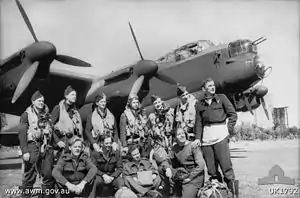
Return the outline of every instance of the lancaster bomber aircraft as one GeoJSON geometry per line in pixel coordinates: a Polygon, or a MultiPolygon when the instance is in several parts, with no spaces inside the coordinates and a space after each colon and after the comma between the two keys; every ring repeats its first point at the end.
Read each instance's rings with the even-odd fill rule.
{"type": "MultiPolygon", "coordinates": [[[[262,104],[267,117],[269,117],[263,97],[267,94],[268,90],[266,87],[258,83],[264,79],[271,67],[266,68],[259,59],[257,48],[258,44],[266,40],[262,37],[253,41],[246,39],[240,39],[226,44],[216,45],[208,40],[201,40],[190,43],[178,48],[156,60],[147,60],[143,57],[131,24],[128,23],[141,59],[136,63],[122,68],[107,75],[96,77],[86,76],[79,73],[68,73],[55,70],[51,67],[49,67],[51,62],[55,59],[62,61],[62,56],[56,55],[55,47],[46,42],[41,46],[47,46],[47,52],[40,54],[40,48],[30,48],[29,52],[22,50],[26,53],[20,57],[18,52],[15,56],[16,61],[7,62],[1,64],[1,68],[9,68],[1,73],[1,94],[0,101],[1,107],[0,111],[8,114],[19,115],[30,105],[30,97],[38,88],[45,97],[45,102],[50,109],[62,99],[64,90],[68,85],[72,85],[78,92],[77,104],[80,108],[80,113],[84,123],[88,113],[91,113],[91,104],[98,93],[103,92],[108,96],[109,100],[108,106],[118,120],[125,107],[127,101],[128,95],[133,93],[138,94],[143,104],[149,112],[152,110],[150,97],[153,93],[159,95],[173,107],[177,104],[176,88],[178,83],[187,87],[189,92],[196,96],[198,99],[202,97],[201,83],[206,77],[211,77],[215,80],[217,92],[226,94],[233,104],[237,111],[251,111],[257,108],[262,104]],[[22,83],[24,78],[28,86],[22,89],[25,93],[19,94],[20,98],[15,102],[14,92],[18,92],[19,83],[22,83]],[[38,61],[38,66],[33,66],[25,61],[38,61]],[[39,58],[33,59],[29,53],[35,54],[39,58]]],[[[18,0],[15,0],[24,19],[34,38],[35,36],[29,20],[18,0]]],[[[3,134],[0,142],[8,145],[17,144],[16,138],[10,138],[6,142],[3,134]]],[[[76,65],[89,66],[85,62],[78,60],[76,65]]],[[[8,131],[13,131],[13,129],[8,129],[8,131]]],[[[63,60],[69,60],[68,57],[63,60]]],[[[7,135],[10,133],[3,133],[7,135]]]]}

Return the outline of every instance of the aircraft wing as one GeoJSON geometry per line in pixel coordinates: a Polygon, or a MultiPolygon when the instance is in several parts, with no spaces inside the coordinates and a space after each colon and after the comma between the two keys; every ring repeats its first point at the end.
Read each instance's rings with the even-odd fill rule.
{"type": "Polygon", "coordinates": [[[60,100],[64,98],[64,91],[67,86],[70,85],[77,91],[77,105],[80,107],[84,102],[86,93],[87,93],[96,77],[88,74],[85,74],[79,71],[71,71],[53,70],[51,69],[49,78],[45,84],[41,89],[41,91],[43,94],[45,98],[45,102],[51,110],[55,105],[57,105],[58,104],[60,100]]]}

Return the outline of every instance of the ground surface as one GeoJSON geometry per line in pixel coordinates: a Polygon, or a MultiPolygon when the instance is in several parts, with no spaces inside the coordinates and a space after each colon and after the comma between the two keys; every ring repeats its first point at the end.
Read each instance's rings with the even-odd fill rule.
{"type": "MultiPolygon", "coordinates": [[[[299,165],[299,140],[281,140],[279,141],[266,141],[244,142],[230,143],[233,166],[236,174],[236,178],[240,181],[240,198],[257,198],[280,197],[299,197],[300,192],[298,187],[298,195],[281,195],[277,196],[269,194],[269,189],[281,187],[282,191],[283,192],[287,191],[287,188],[294,189],[298,186],[273,185],[259,186],[257,181],[260,178],[268,176],[269,171],[274,165],[278,165],[283,169],[285,176],[291,177],[296,179],[296,184],[300,184],[299,165]]],[[[21,185],[21,170],[16,166],[12,169],[0,170],[0,197],[7,197],[5,194],[5,189],[11,188],[15,185],[21,185]]],[[[4,150],[0,152],[0,160],[5,157],[18,154],[17,152],[12,150],[4,150]]]]}

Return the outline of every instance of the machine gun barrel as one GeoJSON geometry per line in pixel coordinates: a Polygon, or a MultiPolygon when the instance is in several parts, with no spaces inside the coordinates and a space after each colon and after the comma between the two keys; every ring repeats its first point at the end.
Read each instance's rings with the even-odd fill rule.
{"type": "Polygon", "coordinates": [[[266,38],[262,37],[259,38],[252,42],[252,44],[257,45],[266,40],[268,40],[266,38]]]}
{"type": "Polygon", "coordinates": [[[260,40],[264,38],[265,37],[261,37],[257,39],[252,42],[253,44],[260,40]]]}
{"type": "Polygon", "coordinates": [[[264,39],[259,41],[260,42],[255,43],[255,45],[257,45],[267,40],[265,37],[264,39]]]}

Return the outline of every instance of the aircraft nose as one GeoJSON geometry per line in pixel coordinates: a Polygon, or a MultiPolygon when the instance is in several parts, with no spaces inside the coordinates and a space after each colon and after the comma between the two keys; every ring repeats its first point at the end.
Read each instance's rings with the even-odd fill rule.
{"type": "Polygon", "coordinates": [[[259,97],[263,97],[267,94],[268,90],[269,89],[265,86],[261,85],[256,85],[258,86],[255,86],[256,91],[256,95],[259,97]]]}
{"type": "Polygon", "coordinates": [[[152,77],[151,76],[155,75],[156,71],[157,73],[158,67],[158,66],[156,62],[149,60],[141,60],[143,61],[139,61],[134,70],[135,73],[139,76],[144,75],[148,77],[148,76],[152,77]]]}

